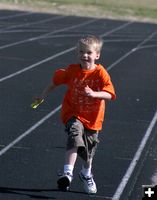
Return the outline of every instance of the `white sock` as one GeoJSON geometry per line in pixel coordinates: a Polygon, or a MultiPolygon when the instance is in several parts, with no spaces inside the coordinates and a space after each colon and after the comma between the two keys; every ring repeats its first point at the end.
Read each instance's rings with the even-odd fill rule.
{"type": "Polygon", "coordinates": [[[91,175],[91,167],[89,168],[85,168],[83,166],[81,171],[83,175],[88,177],[89,176],[91,175]]]}
{"type": "Polygon", "coordinates": [[[64,166],[64,173],[65,173],[69,172],[72,176],[73,174],[73,170],[74,166],[72,165],[67,164],[65,165],[64,166]]]}

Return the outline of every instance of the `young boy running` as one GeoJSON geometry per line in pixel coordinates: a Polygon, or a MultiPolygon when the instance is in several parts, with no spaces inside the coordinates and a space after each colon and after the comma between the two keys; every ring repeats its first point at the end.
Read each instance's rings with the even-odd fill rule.
{"type": "Polygon", "coordinates": [[[36,100],[41,100],[45,98],[53,89],[62,84],[67,84],[67,90],[63,101],[61,114],[63,123],[65,124],[67,135],[66,153],[65,155],[64,172],[59,178],[57,182],[59,189],[63,190],[67,190],[69,187],[73,178],[73,171],[78,154],[83,160],[82,169],[79,174],[80,179],[83,183],[85,192],[89,194],[93,194],[97,192],[97,188],[91,172],[92,166],[93,157],[97,146],[98,141],[98,133],[102,128],[102,124],[104,119],[105,103],[106,100],[114,100],[116,97],[115,93],[114,88],[109,75],[101,64],[96,64],[96,61],[99,59],[101,50],[103,45],[103,41],[98,37],[91,35],[85,37],[80,39],[77,44],[78,64],[71,64],[63,69],[56,70],[52,78],[52,82],[50,86],[44,90],[41,96],[36,100]]]}

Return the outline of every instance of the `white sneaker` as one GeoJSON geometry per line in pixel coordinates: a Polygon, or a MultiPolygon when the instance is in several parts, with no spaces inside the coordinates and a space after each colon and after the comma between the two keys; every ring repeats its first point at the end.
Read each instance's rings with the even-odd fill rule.
{"type": "Polygon", "coordinates": [[[91,175],[87,177],[82,174],[82,171],[81,173],[80,171],[79,176],[84,185],[84,189],[86,193],[91,194],[95,194],[97,191],[96,183],[94,182],[93,175],[91,175]]]}
{"type": "Polygon", "coordinates": [[[62,175],[60,177],[57,182],[58,186],[58,189],[65,191],[69,190],[69,187],[73,178],[73,176],[68,172],[66,173],[65,173],[62,175]]]}

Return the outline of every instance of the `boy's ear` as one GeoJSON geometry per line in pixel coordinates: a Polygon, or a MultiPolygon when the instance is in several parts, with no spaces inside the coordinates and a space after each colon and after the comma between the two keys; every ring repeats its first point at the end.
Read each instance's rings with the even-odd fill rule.
{"type": "Polygon", "coordinates": [[[100,53],[97,53],[96,60],[100,58],[100,53]]]}

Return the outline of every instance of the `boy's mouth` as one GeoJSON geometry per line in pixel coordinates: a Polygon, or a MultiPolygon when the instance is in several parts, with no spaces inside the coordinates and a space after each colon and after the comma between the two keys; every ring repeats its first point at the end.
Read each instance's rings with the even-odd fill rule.
{"type": "Polygon", "coordinates": [[[83,60],[81,61],[86,63],[90,61],[86,59],[81,59],[83,60]]]}

